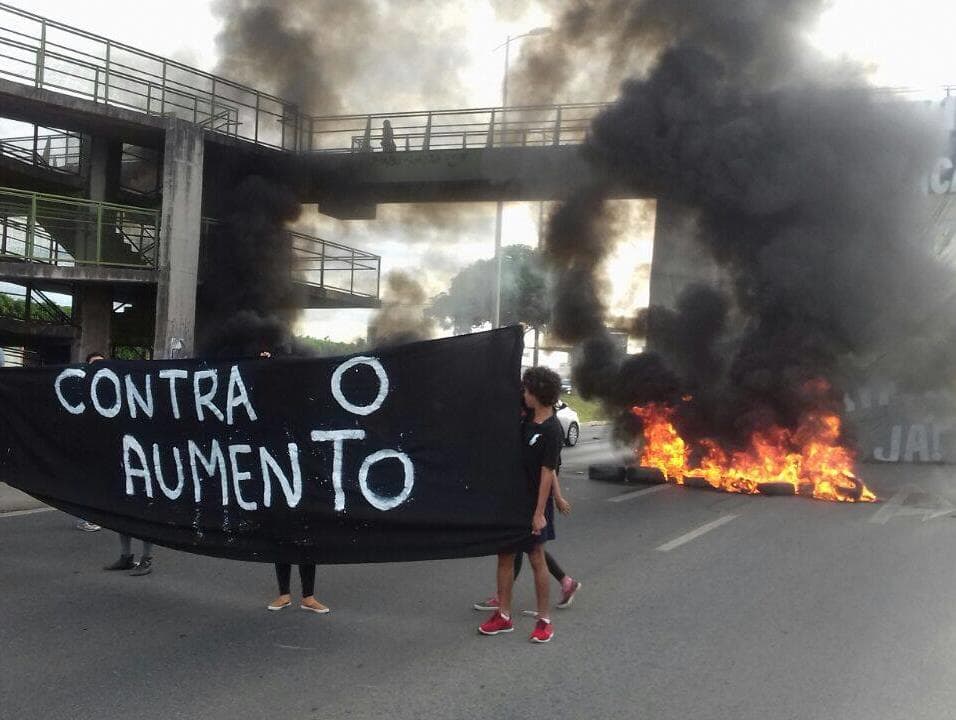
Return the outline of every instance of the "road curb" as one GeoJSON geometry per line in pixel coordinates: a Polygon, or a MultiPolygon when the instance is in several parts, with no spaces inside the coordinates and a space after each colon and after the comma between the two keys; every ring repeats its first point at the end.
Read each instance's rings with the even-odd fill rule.
{"type": "Polygon", "coordinates": [[[45,504],[29,495],[6,484],[0,481],[0,515],[17,512],[47,508],[45,504]]]}

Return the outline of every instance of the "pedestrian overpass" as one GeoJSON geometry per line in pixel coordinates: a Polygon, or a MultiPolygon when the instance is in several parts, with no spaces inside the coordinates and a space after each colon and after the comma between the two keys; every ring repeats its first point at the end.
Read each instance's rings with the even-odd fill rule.
{"type": "MultiPolygon", "coordinates": [[[[614,197],[649,197],[641,188],[622,186],[586,158],[582,150],[592,121],[605,107],[599,103],[497,108],[475,108],[329,116],[313,115],[279,97],[91,33],[0,3],[0,114],[32,125],[33,135],[0,139],[0,187],[12,195],[46,196],[85,203],[67,231],[51,232],[35,209],[24,209],[22,196],[15,201],[16,211],[0,218],[4,231],[24,235],[15,253],[0,256],[0,281],[31,282],[39,293],[69,285],[84,306],[73,357],[82,357],[84,348],[108,346],[109,324],[101,322],[114,297],[139,284],[151,287],[155,300],[153,345],[157,357],[168,357],[173,346],[192,353],[197,271],[204,224],[223,215],[236,180],[254,173],[290,186],[303,203],[317,203],[321,212],[341,219],[374,218],[376,206],[383,203],[558,200],[598,182],[614,197]],[[156,213],[147,253],[109,218],[136,211],[156,213]],[[89,227],[78,229],[98,212],[108,220],[92,242],[89,227]],[[37,256],[37,250],[55,246],[52,256],[70,258],[66,264],[37,256]],[[104,253],[123,262],[104,263],[104,253]]],[[[310,295],[334,307],[368,307],[378,304],[378,257],[314,238],[305,254],[321,279],[310,295]],[[352,280],[346,287],[328,284],[330,266],[343,267],[352,280]],[[356,290],[355,276],[374,274],[374,291],[356,290]]],[[[652,294],[665,303],[685,284],[713,272],[683,223],[680,211],[658,197],[657,240],[653,265],[669,267],[666,273],[652,273],[652,294]]],[[[949,203],[944,217],[953,218],[949,203]]]]}
{"type": "MultiPolygon", "coordinates": [[[[197,273],[203,229],[227,212],[229,195],[237,179],[255,174],[289,185],[303,203],[317,203],[320,211],[338,218],[372,218],[378,203],[556,199],[591,180],[592,169],[579,154],[591,120],[602,109],[600,103],[516,108],[487,108],[318,117],[279,97],[0,2],[0,106],[3,118],[30,124],[33,133],[0,137],[0,280],[25,288],[23,307],[4,323],[22,323],[6,334],[21,337],[42,320],[36,337],[75,337],[73,358],[92,347],[108,347],[110,307],[155,308],[153,338],[156,357],[167,357],[174,346],[191,353],[197,273]],[[72,292],[78,313],[68,322],[50,306],[48,293],[72,292]],[[387,142],[383,131],[387,120],[393,130],[387,142]],[[43,306],[51,312],[30,317],[43,306]],[[51,323],[72,326],[54,330],[51,323]]],[[[309,307],[373,307],[378,305],[380,262],[378,256],[321,239],[296,236],[292,275],[308,288],[309,307]]]]}

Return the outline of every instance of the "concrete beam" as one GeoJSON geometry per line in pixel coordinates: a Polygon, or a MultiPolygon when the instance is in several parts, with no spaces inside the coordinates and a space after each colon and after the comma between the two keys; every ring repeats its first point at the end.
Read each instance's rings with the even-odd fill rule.
{"type": "Polygon", "coordinates": [[[306,301],[304,307],[308,309],[347,309],[361,308],[376,309],[381,307],[381,302],[378,298],[366,297],[332,289],[312,286],[306,286],[306,301]]]}
{"type": "Polygon", "coordinates": [[[79,333],[78,328],[72,325],[58,325],[45,323],[27,322],[5,318],[0,318],[0,345],[7,344],[13,344],[17,341],[29,345],[47,343],[68,343],[78,337],[79,333]]]}
{"type": "Polygon", "coordinates": [[[7,281],[17,283],[32,280],[56,284],[88,283],[105,284],[148,284],[157,282],[157,272],[153,270],[113,267],[93,266],[76,266],[70,267],[12,261],[2,261],[0,265],[0,281],[7,281]]]}
{"type": "MultiPolygon", "coordinates": [[[[559,200],[581,187],[599,182],[611,184],[604,170],[589,163],[580,146],[537,146],[356,153],[297,153],[262,146],[243,139],[196,128],[208,146],[209,179],[254,174],[280,178],[297,188],[302,202],[316,202],[333,216],[371,218],[378,203],[559,200]]],[[[0,116],[83,132],[97,137],[124,141],[152,148],[163,148],[166,118],[99,103],[0,79],[0,116]]],[[[649,197],[648,193],[621,185],[610,195],[623,198],[649,197]]],[[[210,210],[216,212],[215,196],[210,196],[210,210]]]]}
{"type": "Polygon", "coordinates": [[[71,195],[84,188],[86,180],[78,173],[74,174],[54,171],[37,165],[32,165],[12,157],[0,156],[0,185],[37,192],[55,194],[64,194],[71,195]]]}
{"type": "Polygon", "coordinates": [[[158,276],[154,346],[154,357],[158,359],[191,356],[194,351],[195,316],[202,214],[204,144],[202,128],[184,121],[171,118],[167,121],[163,170],[160,245],[160,264],[158,276]]]}
{"type": "Polygon", "coordinates": [[[451,150],[325,154],[317,153],[300,156],[308,186],[302,189],[306,201],[318,201],[320,210],[334,216],[345,208],[387,203],[491,201],[533,201],[562,199],[577,190],[599,182],[611,184],[611,197],[630,198],[648,197],[649,193],[622,185],[614,186],[612,178],[588,161],[580,146],[537,146],[451,150]]]}
{"type": "Polygon", "coordinates": [[[5,117],[26,122],[87,133],[98,136],[124,140],[148,147],[162,147],[164,118],[92,101],[3,79],[0,79],[0,114],[5,117]]]}

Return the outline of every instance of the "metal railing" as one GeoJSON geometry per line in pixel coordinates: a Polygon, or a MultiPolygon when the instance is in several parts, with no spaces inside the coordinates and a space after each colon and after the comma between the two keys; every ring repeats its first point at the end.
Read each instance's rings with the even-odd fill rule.
{"type": "Polygon", "coordinates": [[[381,127],[384,120],[394,121],[395,150],[419,150],[505,146],[573,144],[583,141],[590,120],[604,105],[590,104],[512,108],[481,108],[330,117],[306,115],[292,102],[160,56],[0,3],[0,77],[113,106],[154,115],[173,115],[204,126],[209,130],[288,150],[353,152],[380,148],[383,138],[381,127]]]}
{"type": "Polygon", "coordinates": [[[155,210],[35,193],[0,187],[0,260],[43,263],[61,266],[94,265],[156,269],[158,263],[159,251],[159,211],[155,210]]]}
{"type": "Polygon", "coordinates": [[[2,346],[1,349],[4,359],[4,366],[9,367],[18,367],[35,366],[40,364],[40,356],[37,351],[19,346],[2,346]]]}
{"type": "Polygon", "coordinates": [[[0,157],[7,157],[40,168],[68,175],[80,175],[82,170],[82,136],[76,133],[34,126],[34,133],[30,136],[0,139],[0,157]]]}
{"type": "Polygon", "coordinates": [[[172,115],[203,125],[213,131],[247,139],[264,145],[294,149],[300,120],[298,108],[279,98],[229,80],[85,31],[0,3],[0,77],[104,104],[154,115],[172,115]]]}
{"type": "MultiPolygon", "coordinates": [[[[290,270],[293,281],[307,286],[346,293],[360,297],[378,299],[380,291],[380,278],[381,258],[377,255],[341,244],[295,231],[288,231],[291,239],[292,259],[290,270]]],[[[214,232],[225,232],[225,224],[215,218],[203,217],[202,222],[202,234],[204,242],[214,232]]]]}
{"type": "Polygon", "coordinates": [[[72,308],[64,309],[53,301],[47,294],[35,288],[27,286],[13,286],[7,285],[0,293],[0,318],[49,325],[67,325],[72,324],[72,308]]]}
{"type": "Polygon", "coordinates": [[[296,232],[291,232],[294,257],[293,268],[293,278],[298,282],[310,286],[338,291],[361,297],[379,298],[381,260],[380,256],[330,241],[296,232]]]}
{"type": "Polygon", "coordinates": [[[316,152],[390,152],[501,147],[553,146],[584,143],[593,118],[606,107],[606,103],[581,103],[575,104],[497,108],[478,108],[340,116],[310,117],[306,119],[307,136],[303,149],[316,152]],[[391,125],[391,133],[385,130],[386,121],[391,125]]]}
{"type": "MultiPolygon", "coordinates": [[[[594,103],[498,108],[479,108],[316,117],[302,112],[295,103],[163,57],[0,3],[0,78],[153,115],[173,115],[203,126],[210,130],[275,148],[311,152],[389,152],[473,148],[570,145],[584,143],[592,120],[609,104],[594,103]],[[386,119],[392,125],[390,133],[383,130],[386,119]]],[[[877,91],[919,99],[925,91],[914,88],[872,88],[877,91]]],[[[956,85],[941,88],[947,97],[956,95],[956,85]]]]}

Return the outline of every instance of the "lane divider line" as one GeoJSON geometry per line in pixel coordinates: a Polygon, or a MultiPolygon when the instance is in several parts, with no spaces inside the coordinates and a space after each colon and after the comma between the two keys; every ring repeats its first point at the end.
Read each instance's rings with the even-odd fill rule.
{"type": "Polygon", "coordinates": [[[617,503],[626,501],[661,491],[666,489],[671,486],[667,484],[659,484],[639,490],[626,493],[610,498],[608,498],[608,502],[613,502],[617,503]]]}
{"type": "Polygon", "coordinates": [[[707,523],[656,548],[658,551],[667,552],[681,546],[735,519],[739,516],[733,514],[729,514],[707,523]]]}

